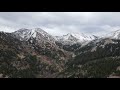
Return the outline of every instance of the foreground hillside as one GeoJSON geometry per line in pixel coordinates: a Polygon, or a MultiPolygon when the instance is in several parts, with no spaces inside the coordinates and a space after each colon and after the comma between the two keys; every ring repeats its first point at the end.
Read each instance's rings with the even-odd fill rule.
{"type": "Polygon", "coordinates": [[[42,48],[41,46],[37,46],[34,42],[34,44],[32,44],[27,41],[21,41],[18,39],[17,39],[15,35],[8,33],[1,32],[0,35],[0,69],[0,74],[3,79],[3,77],[14,78],[28,78],[45,77],[54,77],[55,74],[60,72],[64,69],[64,65],[67,59],[70,56],[68,52],[67,51],[63,52],[64,50],[59,49],[54,47],[54,48],[52,47],[49,51],[49,48],[48,47],[44,47],[44,49],[41,49],[42,48]],[[39,48],[38,51],[37,49],[38,48],[39,48]],[[40,52],[39,49],[41,50],[40,52]],[[35,46],[36,48],[34,48],[35,46]]]}
{"type": "Polygon", "coordinates": [[[58,76],[70,78],[102,78],[119,77],[120,75],[120,40],[116,40],[107,38],[106,39],[102,39],[98,41],[93,41],[81,48],[75,51],[76,55],[76,56],[73,60],[69,61],[66,65],[66,69],[58,76]]]}

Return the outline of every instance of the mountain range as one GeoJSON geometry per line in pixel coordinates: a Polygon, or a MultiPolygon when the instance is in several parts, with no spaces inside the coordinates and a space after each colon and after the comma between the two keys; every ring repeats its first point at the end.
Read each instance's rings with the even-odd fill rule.
{"type": "Polygon", "coordinates": [[[4,32],[0,32],[0,62],[0,77],[3,78],[103,78],[120,77],[120,30],[115,31],[99,37],[95,35],[89,35],[82,33],[68,33],[67,35],[59,36],[53,36],[46,32],[40,28],[29,29],[23,28],[11,33],[4,32]]]}

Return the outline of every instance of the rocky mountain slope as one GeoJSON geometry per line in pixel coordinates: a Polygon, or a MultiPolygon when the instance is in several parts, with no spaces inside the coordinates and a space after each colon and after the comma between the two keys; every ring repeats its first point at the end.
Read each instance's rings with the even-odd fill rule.
{"type": "Polygon", "coordinates": [[[118,35],[120,34],[120,33],[116,33],[116,31],[115,30],[115,34],[111,35],[110,37],[106,37],[95,40],[94,40],[90,42],[86,45],[82,47],[81,47],[75,51],[75,55],[76,55],[74,59],[70,61],[66,64],[66,68],[59,76],[59,77],[70,78],[106,78],[119,77],[120,75],[120,68],[119,70],[120,64],[120,40],[118,35]],[[113,37],[116,36],[115,38],[113,37]]]}
{"type": "MultiPolygon", "coordinates": [[[[1,78],[7,78],[5,77],[12,78],[16,78],[14,77],[21,78],[30,78],[35,77],[33,78],[40,77],[38,78],[44,77],[42,78],[50,77],[54,77],[57,73],[61,72],[64,68],[64,65],[71,56],[72,54],[68,52],[58,48],[53,41],[50,41],[50,38],[47,38],[47,41],[46,38],[38,38],[40,37],[38,34],[38,37],[31,37],[26,39],[22,38],[24,33],[25,35],[27,35],[29,30],[26,31],[28,32],[25,34],[26,29],[25,31],[25,32],[24,31],[22,31],[22,36],[19,34],[18,36],[18,31],[14,33],[8,33],[0,32],[0,63],[0,70],[1,78]],[[50,46],[51,44],[55,46],[50,46]],[[32,41],[32,42],[30,41],[31,39],[32,41]],[[43,41],[42,43],[40,42],[43,41]],[[44,42],[44,46],[43,44],[44,42]]],[[[41,37],[43,37],[42,35],[41,37]]],[[[51,39],[53,39],[52,37],[51,39]]]]}

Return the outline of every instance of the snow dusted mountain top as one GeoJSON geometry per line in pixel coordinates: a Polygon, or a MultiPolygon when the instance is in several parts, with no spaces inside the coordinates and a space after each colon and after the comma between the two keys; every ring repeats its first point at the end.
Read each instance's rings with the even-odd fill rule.
{"type": "Polygon", "coordinates": [[[120,39],[120,29],[109,33],[102,37],[105,38],[103,37],[114,39],[120,39]]]}
{"type": "Polygon", "coordinates": [[[107,38],[114,39],[120,39],[120,30],[117,30],[113,32],[107,34],[101,37],[96,36],[94,35],[90,35],[82,33],[68,33],[67,35],[59,36],[55,36],[55,37],[49,34],[40,28],[29,29],[21,28],[23,29],[19,29],[18,31],[12,32],[21,40],[26,40],[26,41],[32,38],[36,39],[37,40],[42,43],[42,41],[45,42],[51,42],[55,43],[55,41],[57,41],[65,45],[71,45],[77,43],[79,43],[83,45],[86,44],[91,41],[97,39],[99,41],[98,39],[102,38],[101,39],[107,38]]]}
{"type": "Polygon", "coordinates": [[[65,44],[73,44],[77,42],[80,43],[82,43],[96,39],[97,39],[97,36],[92,35],[88,35],[81,33],[69,33],[66,35],[60,36],[56,36],[56,40],[65,44]]]}
{"type": "Polygon", "coordinates": [[[54,41],[54,38],[49,34],[40,28],[29,29],[21,28],[23,29],[19,29],[18,31],[13,32],[16,36],[17,34],[17,38],[18,36],[20,40],[26,40],[26,41],[30,39],[31,38],[35,38],[37,40],[42,40],[40,41],[44,40],[49,41],[54,41]]]}
{"type": "MultiPolygon", "coordinates": [[[[35,38],[36,36],[37,31],[38,32],[44,35],[48,33],[46,32],[40,28],[29,29],[23,28],[22,29],[18,29],[20,30],[14,32],[14,33],[19,34],[21,34],[21,36],[26,36],[25,35],[31,36],[35,38]]],[[[23,37],[23,38],[24,38],[25,37],[23,37]]]]}

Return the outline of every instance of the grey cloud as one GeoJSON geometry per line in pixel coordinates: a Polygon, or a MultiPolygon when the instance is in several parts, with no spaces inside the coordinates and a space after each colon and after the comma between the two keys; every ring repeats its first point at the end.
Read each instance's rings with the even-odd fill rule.
{"type": "MultiPolygon", "coordinates": [[[[3,28],[5,26],[11,27],[13,30],[13,31],[18,29],[21,28],[32,28],[39,27],[44,29],[48,32],[55,35],[60,35],[72,32],[76,32],[91,33],[95,34],[100,33],[105,33],[114,30],[119,29],[120,23],[120,12],[0,12],[0,26],[3,28]]],[[[11,29],[10,31],[12,31],[11,29]]]]}

